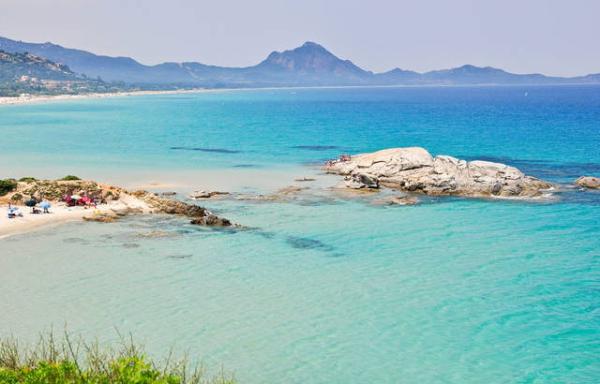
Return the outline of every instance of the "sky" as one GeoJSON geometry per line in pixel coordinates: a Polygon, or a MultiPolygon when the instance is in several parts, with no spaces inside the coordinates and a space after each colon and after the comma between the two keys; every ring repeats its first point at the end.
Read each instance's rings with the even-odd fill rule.
{"type": "Polygon", "coordinates": [[[541,72],[550,75],[569,76],[600,72],[600,0],[372,0],[366,1],[346,0],[94,0],[0,0],[0,36],[31,42],[52,42],[65,46],[113,56],[130,56],[145,64],[155,64],[166,61],[192,61],[225,66],[245,66],[257,64],[273,50],[291,49],[307,41],[318,42],[341,58],[348,59],[365,69],[380,72],[396,68],[423,71],[454,67],[466,64],[497,67],[517,73],[541,72]]]}

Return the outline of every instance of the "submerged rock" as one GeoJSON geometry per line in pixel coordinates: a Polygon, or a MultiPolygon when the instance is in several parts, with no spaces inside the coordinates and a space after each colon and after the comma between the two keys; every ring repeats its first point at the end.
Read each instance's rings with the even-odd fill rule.
{"type": "Polygon", "coordinates": [[[195,191],[188,196],[192,199],[206,199],[214,197],[219,196],[229,195],[229,192],[215,191],[195,191]]]}
{"type": "Polygon", "coordinates": [[[222,218],[212,214],[211,214],[191,220],[190,223],[196,225],[214,226],[225,227],[229,227],[233,225],[228,219],[222,218]]]}
{"type": "Polygon", "coordinates": [[[348,187],[369,188],[383,186],[395,189],[432,195],[453,195],[475,197],[535,197],[541,195],[543,190],[551,188],[551,184],[531,176],[527,176],[517,169],[504,164],[478,160],[469,162],[452,157],[442,155],[434,157],[425,149],[417,147],[387,149],[372,153],[358,155],[328,162],[324,167],[327,172],[346,176],[349,183],[348,187]]]}
{"type": "Polygon", "coordinates": [[[416,197],[410,196],[390,196],[390,197],[374,200],[373,199],[372,204],[377,205],[400,205],[404,206],[411,205],[415,205],[419,203],[419,201],[416,197]]]}
{"type": "Polygon", "coordinates": [[[578,178],[575,182],[576,185],[586,188],[591,189],[600,189],[600,178],[591,176],[583,176],[578,178]]]}
{"type": "Polygon", "coordinates": [[[111,223],[117,220],[119,216],[115,213],[110,211],[108,212],[97,213],[87,216],[83,216],[83,220],[92,222],[111,223]]]}

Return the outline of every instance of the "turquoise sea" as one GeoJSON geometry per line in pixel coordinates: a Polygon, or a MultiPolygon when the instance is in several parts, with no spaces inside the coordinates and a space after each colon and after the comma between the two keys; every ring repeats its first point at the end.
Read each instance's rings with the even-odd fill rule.
{"type": "Polygon", "coordinates": [[[67,328],[88,338],[117,339],[116,330],[132,334],[158,356],[171,347],[203,358],[204,365],[233,371],[241,383],[595,383],[600,382],[600,193],[575,189],[569,184],[580,175],[600,176],[600,87],[443,87],[251,90],[93,99],[0,107],[0,177],[56,177],[72,174],[102,181],[185,193],[194,189],[213,188],[264,193],[293,183],[295,177],[317,174],[319,162],[339,155],[399,146],[422,146],[435,154],[500,161],[562,186],[554,201],[525,202],[435,198],[411,207],[380,207],[363,200],[324,196],[280,203],[225,200],[205,202],[212,210],[250,228],[242,231],[214,230],[188,225],[185,220],[162,216],[130,218],[113,224],[72,223],[0,240],[0,334],[32,339],[42,330],[67,328]]]}

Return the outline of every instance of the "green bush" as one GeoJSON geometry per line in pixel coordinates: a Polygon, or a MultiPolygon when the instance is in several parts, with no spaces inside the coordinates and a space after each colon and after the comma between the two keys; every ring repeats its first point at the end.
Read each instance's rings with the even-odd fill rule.
{"type": "Polygon", "coordinates": [[[12,197],[11,195],[11,201],[16,202],[21,202],[23,199],[23,195],[19,193],[15,193],[12,197]]]}
{"type": "Polygon", "coordinates": [[[12,179],[2,179],[4,180],[0,180],[0,196],[3,196],[10,192],[11,192],[17,188],[17,184],[16,180],[12,179]]]}
{"type": "Polygon", "coordinates": [[[66,181],[73,181],[82,180],[79,177],[72,175],[68,175],[59,180],[66,181]]]}
{"type": "Polygon", "coordinates": [[[19,182],[22,182],[29,183],[37,181],[37,179],[33,177],[23,177],[19,179],[19,182]]]}
{"type": "Polygon", "coordinates": [[[0,383],[13,384],[109,384],[113,383],[126,384],[234,384],[235,380],[222,373],[218,377],[206,378],[198,368],[190,369],[185,359],[177,361],[170,359],[161,364],[156,364],[148,359],[147,355],[137,346],[130,341],[122,342],[119,349],[102,349],[98,343],[88,344],[81,341],[72,342],[66,334],[62,341],[58,341],[51,335],[41,337],[39,342],[33,347],[25,348],[14,339],[0,340],[0,383]]]}

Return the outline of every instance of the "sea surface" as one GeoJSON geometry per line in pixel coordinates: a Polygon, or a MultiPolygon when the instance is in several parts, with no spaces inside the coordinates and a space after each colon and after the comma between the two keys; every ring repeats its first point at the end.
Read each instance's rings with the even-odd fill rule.
{"type": "Polygon", "coordinates": [[[204,203],[213,211],[247,227],[243,230],[214,230],[188,225],[185,220],[163,216],[134,217],[112,224],[72,223],[0,240],[0,336],[15,335],[28,341],[50,327],[108,341],[130,332],[158,357],[171,347],[200,357],[207,367],[233,371],[240,383],[600,383],[600,193],[576,189],[570,183],[581,175],[600,176],[600,86],[520,87],[445,87],[251,90],[80,100],[0,107],[0,177],[59,177],[68,174],[124,185],[177,191],[182,199],[190,190],[218,188],[245,193],[268,193],[282,186],[295,184],[294,177],[317,175],[320,183],[303,185],[320,190],[318,198],[308,194],[289,202],[218,200],[204,203]],[[346,199],[323,191],[323,185],[338,181],[318,175],[318,163],[343,153],[356,153],[398,146],[421,146],[436,154],[503,162],[560,185],[554,199],[531,202],[445,198],[426,199],[417,206],[381,207],[360,198],[346,199]]]}

